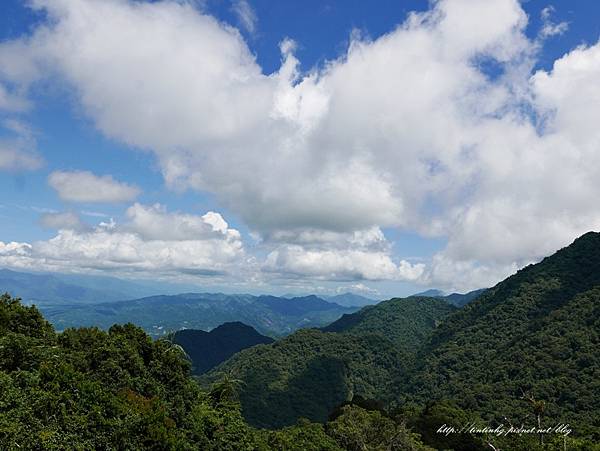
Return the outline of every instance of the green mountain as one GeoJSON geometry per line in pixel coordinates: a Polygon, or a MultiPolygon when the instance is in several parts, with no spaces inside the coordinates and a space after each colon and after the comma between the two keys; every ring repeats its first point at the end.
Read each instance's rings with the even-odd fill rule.
{"type": "Polygon", "coordinates": [[[351,449],[431,451],[404,422],[379,411],[352,405],[343,406],[325,425],[305,421],[278,431],[255,429],[244,422],[236,396],[238,382],[226,377],[218,381],[206,392],[190,377],[190,367],[179,347],[165,339],[153,340],[135,325],[112,326],[107,333],[96,328],[70,329],[58,335],[35,307],[27,307],[6,294],[0,297],[0,450],[96,450],[235,451],[240,450],[339,451],[351,449]]]}
{"type": "Polygon", "coordinates": [[[343,307],[323,300],[314,296],[309,296],[289,299],[270,296],[255,296],[244,294],[235,295],[203,293],[187,293],[176,295],[162,295],[126,301],[85,305],[41,305],[40,309],[48,319],[57,329],[62,330],[70,327],[93,326],[107,329],[113,324],[134,323],[140,326],[152,336],[157,337],[182,329],[210,330],[226,322],[242,322],[251,326],[263,335],[280,336],[288,334],[302,327],[320,327],[335,320],[344,314],[354,312],[357,308],[343,307]]]}
{"type": "MultiPolygon", "coordinates": [[[[600,430],[600,233],[590,233],[537,264],[526,267],[458,310],[439,298],[394,299],[341,318],[323,330],[304,329],[275,342],[245,349],[200,377],[204,390],[190,376],[190,366],[179,346],[166,339],[153,340],[142,330],[130,324],[111,327],[107,332],[94,328],[70,329],[57,334],[35,307],[26,307],[7,295],[0,297],[0,444],[7,449],[63,449],[67,442],[72,449],[343,450],[420,450],[429,449],[459,450],[502,449],[536,451],[556,449],[599,450],[600,430]],[[443,426],[541,427],[544,433],[502,435],[490,433],[441,434],[437,431],[443,426]],[[567,437],[552,431],[559,423],[573,431],[567,437]],[[283,427],[276,431],[256,427],[283,427]]],[[[227,295],[205,295],[207,303],[229,303],[227,295]]],[[[244,294],[238,300],[268,309],[268,305],[244,294]]],[[[162,299],[139,301],[147,309],[162,299]]],[[[175,308],[191,300],[184,297],[175,301],[175,308]]],[[[293,302],[277,308],[298,308],[293,302]]],[[[321,303],[311,298],[311,308],[321,303]]]]}
{"type": "Polygon", "coordinates": [[[600,442],[600,298],[600,234],[591,232],[577,239],[574,243],[535,265],[530,265],[487,291],[482,296],[447,318],[434,333],[427,348],[422,352],[419,369],[408,384],[398,387],[398,391],[410,393],[407,398],[419,400],[448,398],[456,400],[458,405],[478,412],[484,419],[502,421],[505,416],[514,423],[531,422],[533,400],[543,407],[544,423],[569,422],[581,433],[591,435],[600,442]]]}
{"type": "Polygon", "coordinates": [[[326,333],[313,329],[306,329],[297,332],[272,344],[254,347],[242,351],[200,378],[206,384],[219,379],[223,373],[243,381],[242,390],[240,395],[244,416],[250,424],[260,427],[280,427],[292,425],[300,418],[307,418],[314,421],[326,421],[330,412],[338,405],[353,398],[356,393],[365,397],[383,399],[388,397],[387,386],[395,377],[399,363],[408,358],[388,340],[378,335],[361,335],[326,333]]]}
{"type": "Polygon", "coordinates": [[[240,322],[223,323],[209,332],[191,329],[177,331],[171,336],[171,341],[181,346],[191,360],[193,373],[198,375],[206,372],[227,359],[237,352],[259,344],[268,344],[274,342],[272,338],[261,335],[255,329],[240,322]]]}
{"type": "MultiPolygon", "coordinates": [[[[528,266],[484,293],[460,309],[450,306],[444,299],[415,297],[390,300],[343,317],[319,331],[301,331],[273,344],[242,351],[206,375],[202,381],[209,381],[222,372],[243,380],[245,389],[241,394],[243,412],[249,423],[261,426],[279,426],[292,423],[300,416],[322,421],[327,410],[342,399],[375,398],[400,408],[430,445],[444,449],[482,449],[484,440],[506,449],[535,449],[538,437],[485,437],[443,438],[435,431],[442,423],[474,421],[484,425],[521,425],[553,427],[561,423],[570,424],[577,436],[600,442],[600,248],[600,233],[589,233],[537,264],[528,266]]],[[[562,436],[547,434],[545,441],[562,445],[562,436]]],[[[586,446],[577,449],[594,449],[586,446]]]]}
{"type": "Polygon", "coordinates": [[[302,417],[317,421],[324,421],[331,410],[342,402],[351,400],[355,396],[391,400],[393,396],[390,390],[392,381],[406,372],[406,368],[421,342],[428,337],[441,319],[456,309],[443,300],[431,298],[405,298],[382,302],[376,306],[367,307],[354,314],[346,315],[321,331],[315,330],[302,330],[272,344],[244,350],[201,379],[206,382],[214,380],[223,372],[240,379],[244,382],[241,398],[245,418],[253,425],[264,427],[283,426],[292,424],[302,417]]]}
{"type": "Polygon", "coordinates": [[[366,307],[355,313],[343,315],[340,319],[323,328],[324,332],[351,332],[357,334],[363,334],[377,333],[390,340],[402,349],[410,352],[416,350],[429,336],[434,329],[439,325],[441,320],[457,309],[442,299],[423,297],[410,297],[408,298],[398,298],[381,302],[375,306],[366,307]]]}

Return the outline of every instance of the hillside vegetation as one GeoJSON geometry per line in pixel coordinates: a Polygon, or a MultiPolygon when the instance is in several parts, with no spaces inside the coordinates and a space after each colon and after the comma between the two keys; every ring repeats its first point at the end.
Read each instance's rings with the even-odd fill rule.
{"type": "Polygon", "coordinates": [[[326,333],[316,330],[302,330],[270,345],[261,345],[242,351],[204,377],[203,382],[218,379],[223,372],[243,381],[241,399],[245,418],[253,425],[263,427],[280,427],[293,424],[300,418],[307,418],[316,421],[325,421],[333,408],[350,399],[356,394],[371,398],[385,399],[389,397],[388,385],[407,357],[388,340],[378,335],[353,335],[326,333]]]}
{"type": "Polygon", "coordinates": [[[414,393],[417,400],[455,398],[462,407],[478,411],[484,418],[500,420],[505,416],[517,423],[533,415],[529,403],[523,400],[533,399],[544,403],[544,416],[551,422],[569,422],[577,426],[582,433],[591,435],[600,443],[600,317],[600,233],[588,233],[578,239],[570,246],[536,264],[525,268],[488,291],[479,298],[447,318],[434,333],[427,348],[423,351],[421,365],[408,385],[397,387],[398,392],[414,393]]]}
{"type": "Polygon", "coordinates": [[[407,352],[414,352],[430,335],[433,330],[440,324],[442,319],[457,309],[442,299],[423,297],[410,297],[408,298],[397,298],[382,302],[375,306],[365,308],[355,313],[343,315],[340,319],[325,327],[321,330],[328,332],[351,332],[355,334],[370,333],[376,333],[382,335],[407,352]]]}
{"type": "Polygon", "coordinates": [[[404,376],[419,345],[431,333],[439,321],[456,309],[445,301],[433,298],[406,298],[381,302],[376,306],[363,308],[360,312],[345,316],[321,330],[303,330],[267,346],[260,346],[243,351],[213,371],[205,380],[209,381],[224,372],[244,381],[241,399],[245,416],[251,424],[264,427],[280,426],[292,424],[301,416],[316,421],[324,421],[331,409],[342,402],[351,400],[355,396],[391,401],[394,396],[391,390],[392,381],[404,376]]]}
{"type": "Polygon", "coordinates": [[[243,420],[236,397],[237,381],[226,378],[216,381],[209,391],[203,391],[189,375],[189,364],[178,347],[167,340],[153,340],[139,328],[132,325],[114,326],[107,332],[94,328],[73,329],[57,334],[35,307],[25,307],[16,299],[4,294],[0,299],[0,449],[65,450],[205,450],[224,451],[255,450],[339,451],[349,449],[432,450],[420,442],[419,437],[405,426],[405,422],[378,411],[365,409],[352,405],[345,406],[324,425],[305,421],[278,431],[253,429],[243,420]]]}
{"type": "Polygon", "coordinates": [[[175,332],[169,339],[174,343],[181,346],[191,361],[193,374],[199,375],[204,373],[226,360],[234,354],[244,349],[260,344],[268,344],[274,342],[272,338],[261,335],[251,327],[239,322],[223,324],[209,332],[200,330],[188,329],[175,332]]]}
{"type": "MultiPolygon", "coordinates": [[[[448,401],[451,406],[440,411],[457,411],[456,418],[474,418],[487,424],[522,424],[554,426],[562,422],[572,425],[577,436],[600,443],[600,250],[600,233],[587,233],[570,246],[534,265],[530,265],[484,293],[461,309],[455,309],[441,299],[423,298],[394,299],[343,317],[320,331],[301,331],[277,343],[241,352],[214,370],[212,376],[222,370],[242,380],[247,388],[241,398],[244,415],[253,425],[276,426],[292,422],[299,416],[321,421],[326,410],[307,406],[330,406],[340,399],[356,396],[378,399],[391,408],[414,409],[410,417],[429,414],[448,401]],[[380,340],[375,349],[361,344],[366,337],[380,340]],[[362,373],[356,369],[362,361],[369,363],[362,373]],[[275,362],[270,373],[268,362],[275,362]]],[[[532,446],[531,439],[496,440],[511,449],[532,446]]],[[[430,443],[442,447],[436,434],[418,426],[418,421],[413,423],[430,443]]],[[[554,436],[545,440],[559,440],[554,436]]]]}

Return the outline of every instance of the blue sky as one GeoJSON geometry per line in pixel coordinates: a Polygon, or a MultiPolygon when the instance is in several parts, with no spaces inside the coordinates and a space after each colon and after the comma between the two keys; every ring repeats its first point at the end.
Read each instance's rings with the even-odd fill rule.
{"type": "Polygon", "coordinates": [[[20,270],[101,273],[131,278],[149,278],[198,284],[201,289],[282,293],[354,291],[375,296],[403,295],[431,287],[462,291],[495,283],[518,268],[564,246],[580,233],[599,227],[596,135],[591,125],[599,112],[585,103],[598,94],[597,57],[600,5],[587,1],[492,1],[482,8],[459,0],[359,2],[225,0],[132,2],[127,0],[34,2],[7,0],[0,7],[0,193],[0,265],[20,270]],[[147,28],[156,27],[156,41],[148,42],[147,28]],[[100,38],[123,35],[123,41],[100,38]],[[552,69],[561,58],[561,71],[552,69]]]}

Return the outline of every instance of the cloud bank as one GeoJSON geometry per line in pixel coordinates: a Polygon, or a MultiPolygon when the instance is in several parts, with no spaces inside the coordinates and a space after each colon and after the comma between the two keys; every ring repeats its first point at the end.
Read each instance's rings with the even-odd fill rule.
{"type": "Polygon", "coordinates": [[[210,212],[202,216],[184,215],[169,212],[161,205],[147,206],[135,203],[128,211],[129,221],[121,225],[112,221],[102,222],[96,227],[82,226],[82,221],[72,213],[50,213],[43,216],[45,226],[59,228],[57,235],[49,240],[31,243],[7,242],[0,241],[0,266],[8,266],[16,268],[64,272],[93,271],[116,271],[130,276],[151,274],[164,277],[176,277],[182,274],[201,276],[225,276],[236,277],[243,268],[237,269],[245,259],[244,249],[238,231],[230,227],[218,213],[210,212]]]}
{"type": "MultiPolygon", "coordinates": [[[[578,47],[555,62],[552,71],[533,71],[540,42],[526,38],[527,17],[516,0],[438,0],[428,12],[410,14],[396,29],[372,41],[354,37],[345,54],[309,72],[300,74],[292,40],[281,42],[282,66],[273,74],[264,74],[238,30],[194,9],[187,2],[165,1],[149,3],[121,0],[33,0],[32,6],[47,13],[48,21],[23,38],[0,44],[0,79],[24,92],[42,80],[53,80],[70,85],[81,108],[105,136],[155,153],[168,186],[213,193],[222,204],[237,214],[269,250],[262,271],[318,278],[416,280],[443,288],[469,289],[493,284],[513,270],[559,248],[587,230],[600,228],[600,130],[596,124],[600,113],[600,44],[578,47]],[[376,239],[382,247],[353,241],[352,236],[391,227],[447,240],[447,246],[424,267],[393,258],[385,236],[376,239]],[[496,73],[486,72],[486,60],[495,62],[496,73]]],[[[138,229],[129,245],[143,246],[164,231],[174,238],[204,233],[201,219],[181,218],[175,230],[166,230],[157,222],[149,230],[138,229]]],[[[541,39],[564,32],[566,25],[550,23],[547,10],[541,39]]],[[[59,234],[54,244],[41,248],[54,251],[77,238],[59,234]]],[[[138,215],[165,214],[157,210],[137,212],[133,206],[132,225],[138,215]]]]}

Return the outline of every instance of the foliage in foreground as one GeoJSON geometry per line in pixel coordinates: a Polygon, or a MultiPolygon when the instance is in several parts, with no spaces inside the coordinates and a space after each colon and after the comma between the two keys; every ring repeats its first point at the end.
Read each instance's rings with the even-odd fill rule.
{"type": "Polygon", "coordinates": [[[296,425],[277,431],[261,430],[250,427],[241,416],[239,404],[236,399],[237,381],[226,377],[215,383],[210,391],[203,391],[190,376],[190,367],[179,347],[166,340],[154,341],[139,328],[130,324],[111,327],[108,332],[93,328],[69,329],[57,335],[35,307],[25,307],[16,299],[4,294],[0,299],[0,449],[75,450],[159,449],[164,450],[368,450],[428,450],[403,424],[356,406],[349,406],[336,418],[324,425],[301,421],[296,425]]]}

